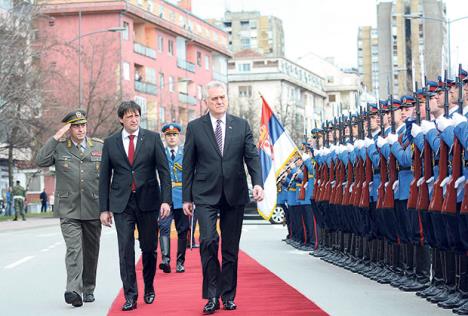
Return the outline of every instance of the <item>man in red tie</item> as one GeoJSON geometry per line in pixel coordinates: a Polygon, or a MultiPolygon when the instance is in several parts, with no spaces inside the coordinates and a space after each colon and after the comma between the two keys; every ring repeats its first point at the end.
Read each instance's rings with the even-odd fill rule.
{"type": "Polygon", "coordinates": [[[120,264],[120,271],[126,301],[122,308],[123,312],[136,309],[138,295],[135,270],[134,229],[138,227],[140,248],[142,252],[143,274],[145,288],[144,293],[144,302],[150,304],[155,300],[155,294],[153,282],[156,270],[156,257],[158,226],[158,216],[165,218],[170,214],[171,194],[171,179],[164,149],[159,133],[140,128],[141,107],[133,101],[127,101],[121,103],[118,109],[118,116],[123,129],[105,140],[103,150],[99,186],[100,218],[103,225],[110,227],[114,218],[117,232],[120,264]],[[157,171],[160,183],[156,177],[157,171]]]}

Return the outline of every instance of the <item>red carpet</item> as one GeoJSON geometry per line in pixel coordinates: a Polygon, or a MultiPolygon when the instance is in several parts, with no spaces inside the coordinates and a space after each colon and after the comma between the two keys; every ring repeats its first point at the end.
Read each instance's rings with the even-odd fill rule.
{"type": "MultiPolygon", "coordinates": [[[[239,315],[254,315],[258,316],[267,315],[308,315],[329,315],[300,293],[243,252],[239,253],[238,285],[236,301],[238,309],[234,311],[219,310],[214,315],[234,316],[239,315]]],[[[135,311],[123,312],[120,309],[125,300],[122,289],[110,309],[108,315],[112,316],[123,315],[127,316],[132,315],[146,316],[163,315],[202,315],[202,309],[206,301],[201,298],[202,275],[199,249],[187,250],[185,273],[175,273],[175,262],[176,242],[172,239],[172,273],[166,274],[158,269],[155,280],[156,301],[150,305],[143,303],[143,287],[141,258],[137,266],[137,276],[139,292],[138,307],[135,311]]],[[[158,256],[158,265],[161,260],[158,256]]]]}

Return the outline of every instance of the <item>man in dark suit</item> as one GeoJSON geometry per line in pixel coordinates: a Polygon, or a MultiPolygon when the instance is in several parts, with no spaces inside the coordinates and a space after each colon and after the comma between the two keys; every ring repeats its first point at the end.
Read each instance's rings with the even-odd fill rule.
{"type": "Polygon", "coordinates": [[[126,301],[122,308],[123,312],[137,308],[137,288],[135,267],[134,234],[135,225],[138,229],[140,247],[142,252],[143,272],[145,287],[144,299],[145,303],[150,304],[154,301],[155,295],[153,284],[156,268],[156,257],[158,226],[158,214],[162,219],[170,214],[171,194],[171,180],[163,144],[158,133],[140,128],[141,107],[133,101],[121,102],[118,111],[118,116],[123,129],[119,132],[107,138],[104,142],[99,183],[100,217],[102,224],[110,227],[114,216],[117,233],[119,249],[120,271],[126,301]],[[159,184],[156,175],[156,170],[159,177],[159,184]]]}
{"type": "Polygon", "coordinates": [[[209,110],[208,114],[188,123],[184,148],[183,171],[183,209],[186,215],[192,215],[194,203],[199,222],[200,230],[200,250],[203,269],[203,298],[209,299],[203,310],[204,314],[211,314],[220,308],[219,297],[221,297],[226,310],[236,310],[235,298],[237,282],[238,252],[245,204],[249,202],[248,189],[244,167],[244,161],[247,166],[253,186],[253,197],[258,201],[263,200],[263,190],[261,186],[261,174],[257,149],[254,144],[250,126],[246,120],[227,114],[228,102],[224,84],[213,81],[208,84],[204,91],[204,99],[209,110]],[[216,228],[218,211],[220,216],[220,225],[222,241],[222,263],[221,268],[218,258],[219,237],[216,228]]]}

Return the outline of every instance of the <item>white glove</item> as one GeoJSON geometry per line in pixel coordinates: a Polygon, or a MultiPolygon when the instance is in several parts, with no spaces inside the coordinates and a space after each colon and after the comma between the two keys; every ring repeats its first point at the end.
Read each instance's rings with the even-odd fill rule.
{"type": "Polygon", "coordinates": [[[398,187],[399,189],[399,180],[397,180],[393,183],[392,190],[395,191],[398,187]]]}
{"type": "Polygon", "coordinates": [[[428,184],[429,184],[434,181],[434,176],[430,177],[426,182],[428,184]]]}
{"type": "Polygon", "coordinates": [[[420,187],[422,183],[423,183],[425,178],[423,177],[419,178],[419,179],[417,183],[417,187],[420,187]]]}
{"type": "Polygon", "coordinates": [[[374,145],[374,141],[371,139],[366,137],[364,141],[366,149],[367,148],[369,148],[373,143],[374,145]]]}
{"type": "Polygon", "coordinates": [[[386,140],[383,137],[379,136],[378,137],[377,141],[377,145],[380,149],[381,148],[386,144],[386,140]]]}
{"type": "Polygon", "coordinates": [[[413,122],[411,129],[411,134],[414,139],[419,133],[422,133],[422,128],[418,125],[414,123],[413,122]]]}
{"type": "Polygon", "coordinates": [[[430,121],[425,120],[421,121],[421,127],[424,134],[426,135],[430,130],[435,129],[436,129],[435,123],[431,121],[430,121]]]}
{"type": "Polygon", "coordinates": [[[310,157],[307,153],[303,153],[302,156],[302,160],[304,161],[310,158],[310,157]]]}
{"type": "Polygon", "coordinates": [[[387,139],[388,144],[392,145],[396,142],[398,141],[398,135],[396,134],[391,133],[387,136],[386,140],[387,139]]]}
{"type": "Polygon", "coordinates": [[[457,112],[455,112],[452,116],[452,120],[455,126],[457,126],[462,123],[467,121],[467,120],[465,116],[460,114],[457,112]]]}
{"type": "Polygon", "coordinates": [[[465,178],[466,177],[462,176],[458,178],[455,183],[455,188],[458,189],[460,185],[465,183],[465,178]]]}
{"type": "Polygon", "coordinates": [[[444,188],[451,179],[452,178],[451,175],[447,177],[441,182],[440,187],[444,188]]]}
{"type": "Polygon", "coordinates": [[[451,120],[452,119],[447,118],[443,116],[440,116],[436,121],[437,127],[439,131],[443,132],[447,127],[452,125],[453,124],[451,120]]]}
{"type": "Polygon", "coordinates": [[[364,145],[364,141],[360,139],[359,139],[355,141],[355,147],[359,148],[357,149],[362,149],[362,148],[364,145]]]}
{"type": "Polygon", "coordinates": [[[329,148],[330,152],[331,152],[335,151],[336,147],[336,146],[332,144],[332,146],[331,144],[329,148]]]}
{"type": "Polygon", "coordinates": [[[347,152],[347,145],[342,144],[341,146],[340,144],[341,150],[342,154],[343,153],[347,152]]]}
{"type": "Polygon", "coordinates": [[[346,145],[346,148],[348,152],[351,152],[355,149],[354,148],[353,144],[349,143],[346,145]]]}

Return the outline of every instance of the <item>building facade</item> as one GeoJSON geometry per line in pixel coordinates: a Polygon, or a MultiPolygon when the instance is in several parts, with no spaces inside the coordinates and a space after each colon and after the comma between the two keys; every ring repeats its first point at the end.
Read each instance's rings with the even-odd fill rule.
{"type": "Polygon", "coordinates": [[[217,25],[228,33],[229,48],[235,53],[248,49],[253,50],[264,56],[273,57],[284,57],[285,53],[284,37],[284,33],[281,19],[273,16],[263,16],[257,11],[248,11],[236,12],[226,11],[223,19],[212,21],[217,25]]]}
{"type": "MultiPolygon", "coordinates": [[[[237,56],[228,63],[229,86],[228,87],[230,104],[232,112],[243,116],[250,121],[252,126],[258,126],[261,115],[261,94],[268,103],[295,141],[301,141],[303,137],[307,137],[314,126],[320,125],[325,101],[327,96],[323,88],[324,79],[310,71],[285,58],[279,57],[265,57],[253,52],[249,55],[244,52],[241,56],[237,56]]],[[[254,135],[258,134],[257,128],[253,128],[254,135]]]]}
{"type": "Polygon", "coordinates": [[[115,109],[121,100],[134,99],[142,108],[142,127],[157,131],[165,122],[178,121],[184,125],[205,112],[200,99],[202,86],[213,79],[227,82],[227,59],[230,55],[227,33],[190,13],[191,1],[184,0],[180,4],[159,0],[75,0],[43,0],[43,13],[53,19],[41,25],[42,34],[56,45],[42,59],[43,67],[54,68],[57,75],[50,79],[48,88],[55,101],[44,107],[43,114],[56,120],[58,115],[78,106],[88,111],[94,135],[105,136],[111,129],[107,125],[118,127],[115,109]],[[96,130],[96,125],[102,129],[96,130]]]}
{"type": "Polygon", "coordinates": [[[364,26],[359,28],[358,33],[358,71],[364,85],[369,92],[378,92],[379,88],[379,81],[378,74],[379,76],[378,53],[378,36],[377,29],[370,26],[364,26]]]}
{"type": "Polygon", "coordinates": [[[444,0],[394,0],[390,2],[381,2],[377,5],[379,78],[379,92],[380,96],[386,96],[390,93],[401,95],[413,90],[415,80],[421,84],[424,80],[424,76],[434,79],[448,67],[448,44],[446,38],[447,33],[446,26],[446,9],[444,0]]]}

